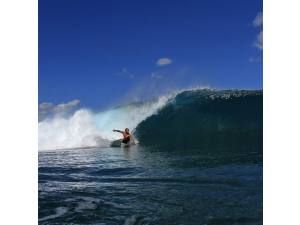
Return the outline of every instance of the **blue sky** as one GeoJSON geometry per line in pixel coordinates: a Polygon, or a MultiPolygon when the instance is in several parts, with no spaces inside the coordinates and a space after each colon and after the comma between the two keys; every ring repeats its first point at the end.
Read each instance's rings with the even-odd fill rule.
{"type": "Polygon", "coordinates": [[[82,105],[99,109],[117,103],[122,99],[133,100],[140,95],[144,96],[165,90],[193,86],[209,86],[219,88],[262,89],[262,49],[255,44],[262,29],[262,24],[253,22],[262,10],[262,0],[245,1],[237,0],[142,0],[39,0],[39,103],[48,102],[56,104],[73,100],[79,99],[82,105]]]}

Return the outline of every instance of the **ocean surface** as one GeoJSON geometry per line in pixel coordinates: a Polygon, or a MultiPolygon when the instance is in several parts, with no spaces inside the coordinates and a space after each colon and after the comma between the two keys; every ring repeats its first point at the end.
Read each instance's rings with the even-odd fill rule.
{"type": "Polygon", "coordinates": [[[53,115],[39,122],[39,224],[152,224],[205,225],[262,224],[263,196],[262,105],[263,91],[224,90],[189,90],[145,102],[137,102],[100,112],[83,109],[64,115],[53,115]],[[109,148],[110,141],[120,137],[111,132],[112,128],[122,129],[128,127],[133,131],[140,144],[126,148],[109,148]],[[125,126],[130,118],[131,124],[125,126]]]}

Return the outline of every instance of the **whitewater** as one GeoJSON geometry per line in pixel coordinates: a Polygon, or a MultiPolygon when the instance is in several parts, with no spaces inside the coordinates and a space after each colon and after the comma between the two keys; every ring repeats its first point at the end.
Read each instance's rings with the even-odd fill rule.
{"type": "Polygon", "coordinates": [[[38,127],[39,131],[38,144],[39,151],[46,150],[93,147],[108,147],[112,140],[118,139],[120,138],[120,134],[112,132],[113,129],[123,129],[126,127],[130,129],[133,133],[137,125],[148,117],[154,114],[160,109],[166,105],[168,101],[175,97],[178,92],[173,92],[173,93],[158,97],[158,98],[147,101],[120,106],[105,111],[97,112],[83,108],[76,110],[73,114],[68,116],[61,114],[54,115],[53,117],[47,118],[39,122],[38,127]]]}

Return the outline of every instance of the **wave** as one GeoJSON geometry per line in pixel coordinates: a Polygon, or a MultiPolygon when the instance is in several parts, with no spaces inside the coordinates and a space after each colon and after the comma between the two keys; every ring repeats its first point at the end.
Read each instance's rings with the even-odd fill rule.
{"type": "Polygon", "coordinates": [[[194,89],[196,90],[190,90],[178,91],[168,95],[149,101],[135,103],[113,108],[109,110],[101,112],[95,112],[85,109],[79,109],[73,115],[66,117],[59,115],[44,120],[39,123],[39,150],[54,149],[77,148],[97,146],[106,147],[110,145],[111,141],[120,138],[120,135],[112,132],[112,129],[123,129],[127,127],[131,130],[139,141],[141,146],[149,147],[180,148],[205,148],[214,147],[238,149],[262,149],[262,91],[228,90],[194,89]]]}
{"type": "Polygon", "coordinates": [[[45,120],[39,122],[39,133],[38,142],[39,150],[66,149],[70,148],[101,147],[108,147],[112,140],[119,139],[121,135],[113,132],[112,129],[123,129],[126,127],[133,131],[139,123],[148,117],[154,114],[165,105],[168,100],[172,98],[175,94],[169,94],[171,95],[162,96],[156,99],[149,101],[132,103],[124,106],[116,107],[106,111],[100,112],[93,112],[92,110],[84,109],[80,109],[76,111],[70,116],[67,117],[62,114],[58,114],[53,117],[44,119],[45,120]]]}
{"type": "Polygon", "coordinates": [[[263,95],[262,91],[228,90],[194,90],[192,91],[185,91],[180,93],[171,101],[167,104],[155,115],[153,115],[140,123],[137,127],[137,136],[141,144],[145,146],[160,147],[176,149],[195,148],[204,150],[213,148],[222,150],[227,149],[231,151],[237,151],[262,150],[262,141],[263,131],[262,127],[263,121],[263,95]]]}

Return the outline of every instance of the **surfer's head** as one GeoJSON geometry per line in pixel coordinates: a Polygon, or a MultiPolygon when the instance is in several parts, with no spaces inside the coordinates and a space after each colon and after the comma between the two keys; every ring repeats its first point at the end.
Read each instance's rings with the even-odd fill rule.
{"type": "Polygon", "coordinates": [[[125,130],[126,133],[129,133],[129,129],[127,127],[125,130]]]}

